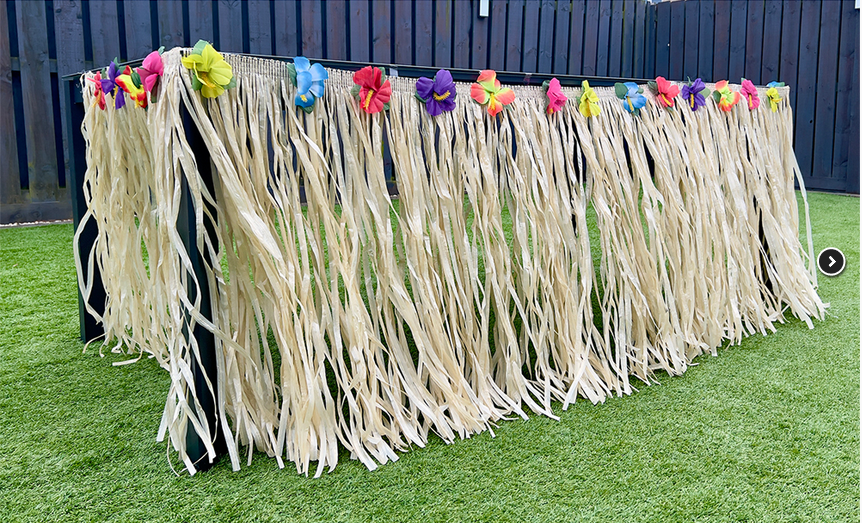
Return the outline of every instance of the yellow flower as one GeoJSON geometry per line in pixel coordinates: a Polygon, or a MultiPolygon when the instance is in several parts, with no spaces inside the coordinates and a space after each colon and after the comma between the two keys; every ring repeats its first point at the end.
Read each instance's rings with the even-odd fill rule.
{"type": "Polygon", "coordinates": [[[778,108],[778,104],[781,100],[778,91],[775,87],[771,87],[765,92],[769,100],[772,112],[777,112],[778,108]]]}
{"type": "Polygon", "coordinates": [[[584,80],[582,86],[584,90],[579,100],[579,110],[581,114],[588,118],[600,114],[601,110],[598,104],[599,98],[595,92],[589,85],[588,81],[584,80]]]}
{"type": "Polygon", "coordinates": [[[192,70],[200,86],[195,85],[196,89],[200,89],[202,95],[206,98],[214,98],[222,94],[226,88],[232,87],[233,79],[232,67],[225,61],[222,55],[215,50],[211,44],[205,43],[200,53],[190,54],[182,59],[182,64],[187,68],[192,70]]]}

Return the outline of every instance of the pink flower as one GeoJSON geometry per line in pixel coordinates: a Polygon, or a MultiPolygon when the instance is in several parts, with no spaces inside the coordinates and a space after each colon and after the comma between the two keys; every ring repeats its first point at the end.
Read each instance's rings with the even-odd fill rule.
{"type": "Polygon", "coordinates": [[[760,102],[757,89],[751,81],[747,79],[743,79],[741,86],[741,91],[743,95],[747,100],[750,111],[759,107],[760,102]]]}
{"type": "Polygon", "coordinates": [[[159,79],[163,75],[164,67],[159,51],[152,51],[143,61],[142,66],[136,69],[140,77],[146,91],[151,92],[154,90],[159,79]]]}
{"type": "Polygon", "coordinates": [[[680,92],[680,88],[659,75],[656,80],[656,87],[657,91],[656,95],[656,99],[661,106],[669,108],[674,107],[675,103],[674,99],[680,92]]]}
{"type": "Polygon", "coordinates": [[[549,83],[547,89],[548,103],[546,111],[549,115],[562,109],[567,101],[567,97],[562,92],[560,83],[558,79],[552,78],[549,83]]]}

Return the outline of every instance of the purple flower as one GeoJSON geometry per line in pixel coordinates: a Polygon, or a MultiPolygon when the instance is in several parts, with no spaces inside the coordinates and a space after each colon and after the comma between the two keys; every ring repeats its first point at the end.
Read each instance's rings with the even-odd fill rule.
{"type": "Polygon", "coordinates": [[[455,108],[456,86],[449,71],[442,69],[437,72],[433,81],[428,78],[419,78],[416,84],[417,93],[416,96],[425,103],[427,112],[432,116],[438,116],[444,111],[451,111],[455,108]]]}
{"type": "Polygon", "coordinates": [[[684,85],[681,90],[682,97],[687,105],[694,111],[706,104],[706,100],[705,98],[709,93],[701,78],[697,78],[688,85],[684,85]]]}
{"type": "MultiPolygon", "coordinates": [[[[125,98],[123,90],[119,88],[119,84],[115,82],[120,73],[116,64],[116,63],[112,61],[106,73],[101,80],[102,92],[105,93],[111,93],[115,99],[115,109],[119,109],[125,106],[125,98]]],[[[127,70],[129,69],[127,65],[127,70]]]]}

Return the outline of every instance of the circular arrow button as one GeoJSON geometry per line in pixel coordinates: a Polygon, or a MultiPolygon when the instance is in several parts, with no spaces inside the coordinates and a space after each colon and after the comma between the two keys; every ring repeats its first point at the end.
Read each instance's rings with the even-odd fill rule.
{"type": "Polygon", "coordinates": [[[837,276],[845,269],[846,261],[844,254],[839,249],[830,247],[823,250],[818,257],[818,265],[821,272],[827,276],[837,276]]]}

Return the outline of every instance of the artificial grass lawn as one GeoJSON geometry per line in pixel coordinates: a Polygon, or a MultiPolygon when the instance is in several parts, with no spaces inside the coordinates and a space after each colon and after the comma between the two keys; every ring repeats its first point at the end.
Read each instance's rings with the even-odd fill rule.
{"type": "Polygon", "coordinates": [[[842,249],[848,260],[846,271],[836,278],[820,277],[820,295],[831,304],[828,318],[811,330],[793,318],[768,337],[754,336],[714,357],[704,356],[682,377],[660,376],[661,385],[639,387],[641,392],[596,406],[580,400],[556,422],[540,416],[501,423],[497,430],[446,446],[435,436],[425,449],[415,448],[372,473],[356,461],[342,460],[335,471],[316,480],[297,475],[291,467],[279,471],[274,460],[257,453],[251,466],[233,473],[226,458],[206,474],[174,476],[166,459],[166,445],[154,442],[170,378],[152,359],[117,368],[110,364],[126,358],[110,353],[102,359],[94,348],[84,354],[79,339],[71,225],[0,230],[0,514],[5,521],[621,521],[859,521],[859,198],[811,193],[815,254],[829,245],[842,249]]]}

